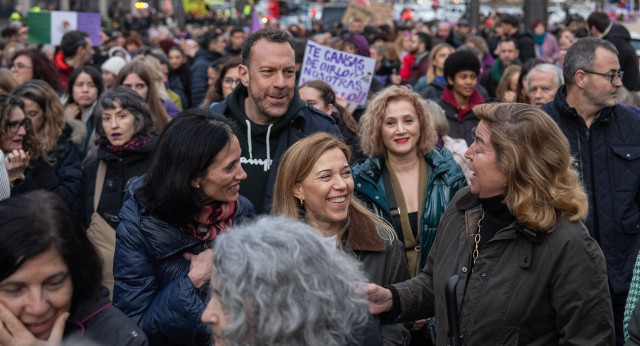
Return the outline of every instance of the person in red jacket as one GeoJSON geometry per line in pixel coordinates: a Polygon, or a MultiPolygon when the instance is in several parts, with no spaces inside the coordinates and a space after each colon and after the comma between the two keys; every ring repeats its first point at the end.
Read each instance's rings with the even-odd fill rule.
{"type": "Polygon", "coordinates": [[[92,43],[87,33],[79,30],[73,30],[64,34],[61,41],[61,51],[54,57],[54,63],[60,76],[60,82],[63,89],[67,88],[69,77],[75,68],[83,66],[90,62],[94,53],[92,43]]]}

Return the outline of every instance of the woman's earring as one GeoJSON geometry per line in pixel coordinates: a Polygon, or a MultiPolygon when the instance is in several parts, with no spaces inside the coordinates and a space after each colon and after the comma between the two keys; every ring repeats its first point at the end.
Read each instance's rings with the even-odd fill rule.
{"type": "Polygon", "coordinates": [[[301,207],[305,206],[304,205],[304,199],[303,198],[299,198],[300,206],[301,207]]]}
{"type": "Polygon", "coordinates": [[[198,189],[200,188],[200,184],[196,182],[195,182],[191,185],[195,188],[198,189]]]}

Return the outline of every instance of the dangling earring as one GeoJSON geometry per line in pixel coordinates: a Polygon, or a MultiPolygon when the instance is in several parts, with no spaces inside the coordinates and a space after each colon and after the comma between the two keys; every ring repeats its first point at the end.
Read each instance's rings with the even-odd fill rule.
{"type": "Polygon", "coordinates": [[[200,184],[196,182],[193,186],[194,188],[199,189],[200,188],[200,184]]]}
{"type": "Polygon", "coordinates": [[[303,207],[304,205],[304,198],[299,198],[300,207],[303,207]]]}

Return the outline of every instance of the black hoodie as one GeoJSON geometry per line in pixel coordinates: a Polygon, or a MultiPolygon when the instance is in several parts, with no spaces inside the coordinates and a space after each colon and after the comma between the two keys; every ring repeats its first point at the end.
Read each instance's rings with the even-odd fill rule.
{"type": "Polygon", "coordinates": [[[618,51],[618,57],[621,68],[624,73],[622,81],[624,87],[631,91],[640,91],[640,75],[638,58],[635,50],[631,43],[631,36],[626,28],[614,23],[608,33],[602,38],[612,43],[618,51]]]}

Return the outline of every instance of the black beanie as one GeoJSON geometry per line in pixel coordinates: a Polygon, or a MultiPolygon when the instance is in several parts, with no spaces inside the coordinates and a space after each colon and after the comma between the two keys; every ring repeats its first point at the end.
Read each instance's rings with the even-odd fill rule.
{"type": "Polygon", "coordinates": [[[450,77],[453,79],[458,72],[467,70],[472,71],[479,75],[481,66],[478,57],[474,53],[469,50],[458,50],[448,56],[444,64],[444,77],[446,78],[450,77]]]}

